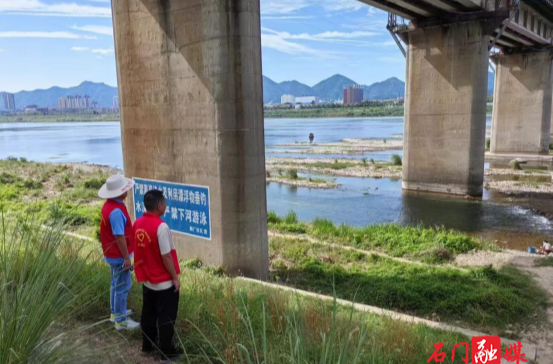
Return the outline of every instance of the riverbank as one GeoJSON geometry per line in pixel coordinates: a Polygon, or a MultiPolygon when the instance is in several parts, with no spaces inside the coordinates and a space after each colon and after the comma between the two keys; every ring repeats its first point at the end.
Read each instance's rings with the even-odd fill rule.
{"type": "MultiPolygon", "coordinates": [[[[281,234],[271,236],[269,246],[271,282],[329,296],[341,298],[413,315],[514,338],[524,338],[522,334],[541,322],[547,302],[545,294],[529,276],[514,268],[474,268],[455,265],[454,258],[472,251],[494,253],[498,250],[493,243],[444,229],[383,225],[355,228],[345,225],[337,226],[326,220],[316,220],[311,223],[299,222],[293,213],[283,217],[268,213],[269,230],[281,234]]],[[[181,261],[181,301],[176,329],[177,339],[193,362],[228,361],[229,354],[234,363],[248,363],[243,355],[280,364],[316,362],[326,364],[335,364],[338,353],[348,352],[352,362],[390,362],[403,364],[426,361],[433,350],[432,343],[443,342],[448,345],[471,339],[462,335],[360,312],[353,308],[290,293],[226,276],[220,267],[207,267],[197,260],[181,261]],[[291,352],[299,356],[299,361],[289,361],[291,352]],[[333,353],[329,359],[321,359],[323,353],[333,353]],[[296,344],[305,349],[298,354],[296,344]],[[335,337],[326,342],[321,337],[335,337]],[[295,344],[290,347],[290,337],[295,344]]],[[[94,360],[107,363],[120,361],[120,357],[104,359],[114,353],[107,337],[96,347],[86,344],[114,330],[107,319],[109,312],[109,272],[99,256],[97,241],[80,243],[61,233],[40,234],[40,223],[56,226],[66,221],[77,222],[93,230],[100,221],[85,219],[58,220],[66,216],[65,204],[95,207],[102,203],[94,195],[110,170],[94,166],[85,169],[78,165],[46,165],[11,159],[8,171],[4,170],[0,188],[3,204],[24,228],[15,232],[10,224],[0,226],[0,234],[14,240],[3,240],[12,256],[0,262],[30,260],[32,264],[0,265],[0,278],[9,281],[15,276],[22,291],[18,291],[17,307],[8,306],[15,300],[5,299],[0,304],[5,312],[18,312],[37,319],[18,320],[16,325],[2,325],[2,337],[13,337],[13,331],[30,334],[34,330],[42,335],[25,341],[25,346],[7,343],[13,350],[0,351],[24,359],[31,349],[49,339],[55,343],[54,352],[60,355],[71,349],[94,360]],[[54,332],[45,331],[50,325],[33,321],[38,319],[55,321],[54,332]],[[64,204],[60,204],[57,194],[44,193],[63,188],[64,204]],[[66,288],[72,295],[59,295],[59,284],[66,288]],[[34,224],[31,216],[43,216],[44,220],[34,224]],[[33,208],[33,199],[41,203],[38,208],[33,208]],[[33,270],[34,266],[49,267],[45,270],[33,270]],[[35,294],[43,292],[37,302],[35,294]]],[[[140,335],[122,332],[123,341],[117,352],[126,352],[131,347],[133,362],[152,363],[151,359],[138,353],[140,335]]],[[[129,305],[137,319],[141,306],[141,286],[134,283],[129,296],[129,305]]],[[[15,292],[2,283],[3,297],[12,297],[15,292]]],[[[69,224],[62,227],[73,231],[75,225],[69,224]]],[[[69,216],[80,217],[80,212],[69,216]]]]}
{"type": "MultiPolygon", "coordinates": [[[[342,117],[373,117],[404,116],[404,106],[373,107],[341,107],[335,108],[313,107],[305,106],[300,109],[276,109],[264,108],[264,118],[319,118],[342,117]]],[[[492,110],[492,105],[487,105],[487,114],[491,116],[492,110]]]]}
{"type": "Polygon", "coordinates": [[[81,113],[76,113],[74,114],[54,114],[50,115],[34,114],[28,114],[12,115],[0,114],[0,123],[50,123],[73,122],[119,122],[120,118],[119,114],[103,114],[81,113]]]}
{"type": "Polygon", "coordinates": [[[358,160],[352,159],[342,159],[314,158],[272,158],[270,157],[266,159],[266,168],[272,174],[279,171],[284,171],[294,169],[302,173],[306,173],[318,175],[324,175],[346,177],[386,178],[395,179],[401,179],[402,171],[401,165],[395,165],[389,162],[377,162],[365,159],[358,160]]]}
{"type": "Polygon", "coordinates": [[[264,118],[320,118],[343,117],[376,117],[399,116],[404,116],[404,110],[403,106],[385,107],[347,107],[329,108],[305,106],[299,109],[276,109],[264,108],[264,118]]]}

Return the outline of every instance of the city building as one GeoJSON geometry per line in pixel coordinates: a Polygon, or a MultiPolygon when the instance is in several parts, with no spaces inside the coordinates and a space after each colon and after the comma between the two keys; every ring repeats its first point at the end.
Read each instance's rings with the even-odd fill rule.
{"type": "Polygon", "coordinates": [[[117,110],[119,109],[119,103],[118,96],[114,96],[113,99],[113,108],[117,110]]]}
{"type": "Polygon", "coordinates": [[[58,99],[58,108],[59,110],[63,110],[67,108],[66,105],[66,98],[62,97],[61,97],[59,98],[58,99]]]}
{"type": "Polygon", "coordinates": [[[30,114],[37,113],[38,106],[36,105],[27,105],[24,110],[24,111],[26,114],[30,114]]]}
{"type": "Polygon", "coordinates": [[[91,99],[89,95],[82,96],[78,95],[72,96],[71,95],[66,97],[60,97],[58,100],[58,107],[60,111],[65,110],[78,110],[94,108],[93,107],[94,102],[91,99]]]}
{"type": "Polygon", "coordinates": [[[316,96],[305,96],[303,97],[296,97],[295,99],[295,103],[306,104],[318,104],[319,102],[319,98],[316,96]]]}
{"type": "Polygon", "coordinates": [[[14,94],[8,93],[3,93],[4,109],[9,110],[15,110],[15,99],[14,94]]]}
{"type": "Polygon", "coordinates": [[[343,104],[346,105],[350,105],[362,102],[364,98],[364,90],[363,86],[359,85],[350,85],[352,86],[345,87],[343,91],[343,104]]]}
{"type": "Polygon", "coordinates": [[[293,95],[285,94],[281,96],[281,104],[295,104],[295,96],[293,95]]]}

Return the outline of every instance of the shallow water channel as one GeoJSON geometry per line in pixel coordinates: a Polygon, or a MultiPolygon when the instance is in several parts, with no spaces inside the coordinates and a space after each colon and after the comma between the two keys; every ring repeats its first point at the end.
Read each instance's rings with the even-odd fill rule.
{"type": "MultiPolygon", "coordinates": [[[[268,209],[283,215],[293,209],[301,220],[309,221],[317,217],[326,218],[338,223],[346,223],[358,226],[380,223],[422,224],[456,229],[488,238],[506,242],[509,247],[524,249],[529,245],[541,245],[541,241],[550,238],[553,233],[553,224],[546,218],[528,209],[512,203],[508,196],[486,190],[482,200],[469,201],[462,198],[440,195],[408,193],[402,191],[400,180],[340,177],[335,180],[341,186],[331,190],[300,188],[274,183],[267,184],[268,209]]],[[[119,123],[18,123],[14,124],[0,124],[0,159],[10,156],[25,157],[33,161],[54,162],[83,162],[123,167],[119,123]]],[[[333,119],[269,119],[265,121],[266,157],[327,158],[372,158],[376,160],[389,160],[392,154],[403,154],[399,151],[370,152],[363,155],[308,155],[297,153],[302,147],[281,147],[277,145],[306,142],[309,133],[314,133],[316,143],[337,142],[347,138],[361,138],[388,139],[400,137],[403,132],[403,118],[337,118],[333,119]]],[[[535,167],[549,170],[549,164],[535,167]]]]}

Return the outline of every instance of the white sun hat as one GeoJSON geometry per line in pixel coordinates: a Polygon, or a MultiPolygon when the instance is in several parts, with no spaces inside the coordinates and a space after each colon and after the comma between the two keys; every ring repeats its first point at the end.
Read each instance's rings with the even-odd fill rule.
{"type": "Polygon", "coordinates": [[[109,177],[104,185],[99,189],[98,196],[103,199],[109,199],[119,197],[132,188],[134,184],[134,180],[126,178],[122,175],[117,174],[109,177]]]}

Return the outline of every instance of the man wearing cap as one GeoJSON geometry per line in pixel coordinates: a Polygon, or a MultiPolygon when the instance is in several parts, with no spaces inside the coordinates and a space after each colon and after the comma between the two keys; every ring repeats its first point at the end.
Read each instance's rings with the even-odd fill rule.
{"type": "Polygon", "coordinates": [[[124,202],[128,192],[134,186],[134,181],[121,175],[110,176],[98,192],[99,197],[106,200],[101,212],[100,235],[105,260],[110,266],[111,279],[110,294],[110,304],[111,316],[110,321],[114,322],[117,330],[130,330],[138,328],[139,324],[128,317],[132,311],[127,310],[127,299],[131,284],[131,261],[134,249],[132,223],[124,202]]]}

